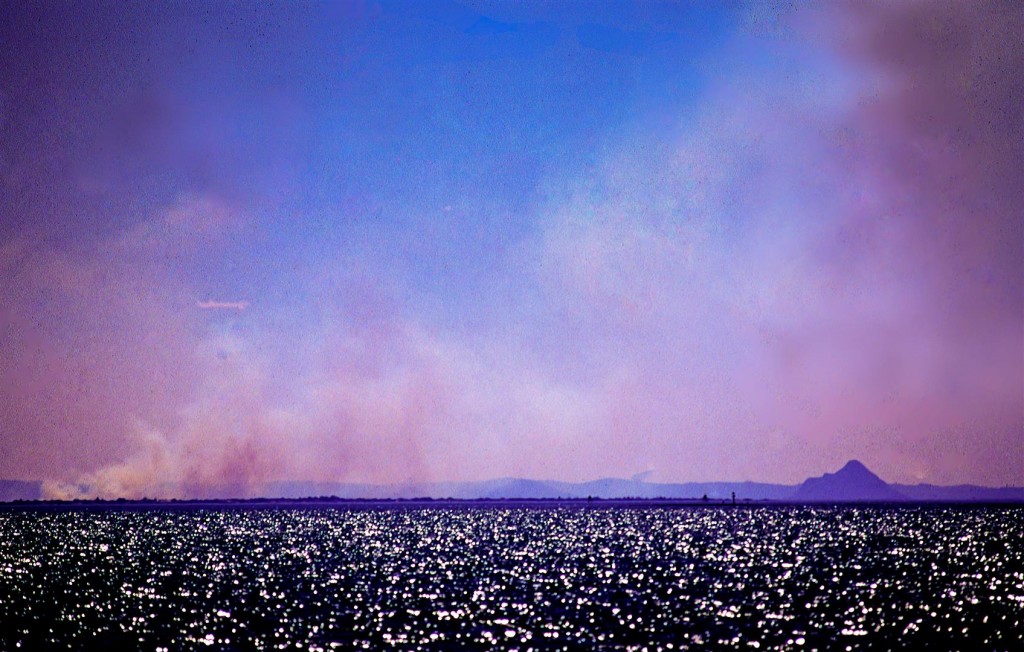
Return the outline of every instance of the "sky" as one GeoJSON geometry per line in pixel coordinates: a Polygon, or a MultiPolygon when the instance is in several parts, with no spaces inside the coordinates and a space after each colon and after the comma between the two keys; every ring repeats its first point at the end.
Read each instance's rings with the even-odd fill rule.
{"type": "Polygon", "coordinates": [[[0,478],[45,481],[47,496],[188,496],[216,483],[248,496],[272,480],[392,483],[520,477],[572,481],[643,474],[655,481],[751,480],[796,483],[858,458],[887,481],[1024,486],[1024,6],[1005,2],[797,3],[611,2],[342,2],[338,3],[0,2],[0,478]]]}

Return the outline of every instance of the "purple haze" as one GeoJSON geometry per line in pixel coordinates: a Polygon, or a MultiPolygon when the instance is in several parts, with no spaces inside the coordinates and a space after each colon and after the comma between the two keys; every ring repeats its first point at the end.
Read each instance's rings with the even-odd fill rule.
{"type": "Polygon", "coordinates": [[[381,482],[457,481],[509,476],[575,481],[652,471],[657,482],[738,479],[793,483],[857,457],[890,482],[1024,484],[1024,114],[1024,9],[1013,3],[910,3],[780,11],[614,3],[589,7],[487,4],[479,12],[455,5],[348,3],[326,9],[304,5],[200,8],[174,4],[3,3],[0,19],[0,478],[46,480],[49,495],[189,495],[198,485],[229,484],[242,496],[266,481],[381,482]]]}

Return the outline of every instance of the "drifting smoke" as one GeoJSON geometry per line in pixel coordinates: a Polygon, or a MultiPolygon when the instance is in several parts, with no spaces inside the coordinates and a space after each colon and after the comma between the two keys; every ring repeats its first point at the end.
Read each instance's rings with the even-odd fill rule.
{"type": "Polygon", "coordinates": [[[505,261],[472,328],[449,328],[405,302],[395,275],[369,251],[321,262],[324,270],[287,270],[293,302],[259,299],[260,311],[244,311],[247,302],[195,301],[194,296],[232,296],[179,272],[182,266],[201,270],[247,232],[243,210],[215,192],[187,194],[139,225],[72,247],[23,234],[0,244],[0,300],[7,329],[0,350],[4,457],[50,471],[50,496],[131,496],[252,495],[266,482],[282,479],[375,482],[472,479],[511,475],[579,480],[656,466],[664,480],[742,478],[791,482],[855,456],[894,480],[1017,482],[1024,480],[1024,303],[1022,280],[1024,198],[1022,9],[1011,5],[909,3],[784,16],[782,22],[806,29],[793,53],[763,34],[754,39],[777,71],[736,76],[730,67],[750,50],[748,41],[727,55],[699,113],[671,148],[625,148],[533,210],[535,227],[505,261]]]}

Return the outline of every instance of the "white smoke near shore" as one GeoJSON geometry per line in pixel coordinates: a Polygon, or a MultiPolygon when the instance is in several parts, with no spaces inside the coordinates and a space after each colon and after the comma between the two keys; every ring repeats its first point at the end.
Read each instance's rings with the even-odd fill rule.
{"type": "MultiPolygon", "coordinates": [[[[533,225],[479,299],[482,317],[452,326],[411,301],[373,250],[318,262],[339,274],[290,274],[295,297],[288,306],[247,295],[261,310],[194,310],[199,281],[125,239],[68,253],[10,241],[0,250],[1,294],[10,336],[2,346],[4,415],[21,431],[34,435],[54,471],[48,496],[193,496],[216,491],[253,496],[267,482],[284,479],[369,482],[478,479],[505,476],[582,480],[656,467],[664,480],[751,479],[792,482],[856,456],[891,480],[1024,482],[1024,347],[1022,293],[1022,155],[1020,10],[1008,5],[908,3],[782,17],[805,27],[803,41],[780,44],[774,34],[745,41],[720,62],[704,103],[669,147],[622,146],[577,179],[556,179],[548,202],[533,207],[533,225]],[[814,41],[842,22],[856,27],[836,49],[814,41]],[[751,48],[767,59],[763,70],[735,75],[751,48]],[[72,314],[78,327],[70,337],[58,328],[62,314],[72,314]]],[[[156,220],[165,239],[188,215],[225,202],[192,199],[174,204],[176,220],[156,220]]],[[[191,247],[215,248],[223,243],[206,235],[191,247]]]]}

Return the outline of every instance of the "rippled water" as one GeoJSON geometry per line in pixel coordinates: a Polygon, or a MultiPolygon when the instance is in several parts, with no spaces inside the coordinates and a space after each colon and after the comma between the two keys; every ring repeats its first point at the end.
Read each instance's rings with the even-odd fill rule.
{"type": "Polygon", "coordinates": [[[115,648],[174,650],[186,648],[245,649],[633,649],[741,648],[844,649],[917,647],[929,641],[939,649],[1024,649],[1024,508],[729,508],[292,509],[0,512],[0,645],[5,650],[115,648]]]}

